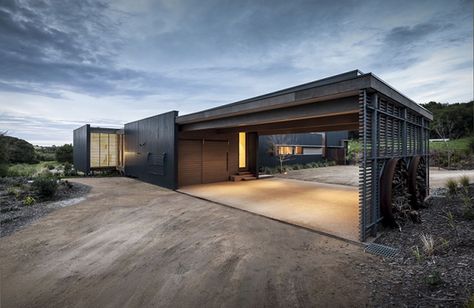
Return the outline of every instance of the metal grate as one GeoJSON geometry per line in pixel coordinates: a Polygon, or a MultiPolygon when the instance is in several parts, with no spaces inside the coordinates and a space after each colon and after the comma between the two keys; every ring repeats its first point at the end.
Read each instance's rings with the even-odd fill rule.
{"type": "Polygon", "coordinates": [[[380,256],[387,258],[394,258],[398,253],[398,249],[383,245],[379,244],[371,243],[367,245],[366,244],[365,252],[380,256]]]}

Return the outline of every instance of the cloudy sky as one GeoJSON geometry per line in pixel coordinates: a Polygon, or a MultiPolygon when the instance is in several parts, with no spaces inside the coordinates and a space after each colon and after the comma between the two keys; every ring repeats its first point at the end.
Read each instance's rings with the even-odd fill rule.
{"type": "Polygon", "coordinates": [[[473,13],[472,0],[384,1],[283,1],[207,0],[185,1],[123,0],[119,1],[69,0],[1,0],[0,5],[0,130],[41,145],[72,143],[72,129],[87,123],[97,126],[119,126],[126,122],[172,110],[185,114],[355,69],[374,73],[418,103],[424,103],[432,100],[450,103],[473,100],[473,13]]]}

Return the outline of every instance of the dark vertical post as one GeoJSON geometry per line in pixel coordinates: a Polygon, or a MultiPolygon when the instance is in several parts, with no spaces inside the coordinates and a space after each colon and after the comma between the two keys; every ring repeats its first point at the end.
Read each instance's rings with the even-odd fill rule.
{"type": "Polygon", "coordinates": [[[407,109],[405,108],[403,108],[402,115],[403,120],[402,121],[402,156],[405,157],[407,156],[407,125],[406,121],[407,117],[407,109]]]}
{"type": "Polygon", "coordinates": [[[359,163],[359,216],[360,238],[361,241],[365,241],[366,237],[366,227],[367,223],[366,218],[366,197],[367,193],[366,188],[366,170],[367,148],[367,113],[366,115],[367,110],[366,101],[367,103],[366,90],[359,90],[359,136],[362,137],[362,155],[361,159],[359,163]]]}
{"type": "Polygon", "coordinates": [[[371,232],[371,236],[376,236],[377,230],[377,223],[379,216],[379,192],[378,169],[378,130],[378,94],[374,93],[371,98],[373,109],[372,108],[371,127],[372,130],[371,135],[371,152],[372,174],[372,179],[371,183],[372,189],[372,202],[371,206],[372,210],[372,220],[373,226],[371,232]]]}

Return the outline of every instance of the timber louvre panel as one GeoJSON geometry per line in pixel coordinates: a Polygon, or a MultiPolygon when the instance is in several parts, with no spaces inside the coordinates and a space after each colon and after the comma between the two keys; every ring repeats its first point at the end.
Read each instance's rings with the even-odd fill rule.
{"type": "MultiPolygon", "coordinates": [[[[359,210],[360,240],[365,241],[369,235],[376,235],[378,223],[382,220],[380,209],[380,177],[386,162],[392,158],[401,158],[408,166],[413,157],[420,155],[428,162],[429,155],[426,137],[429,133],[428,122],[424,120],[422,116],[415,113],[410,109],[377,92],[368,96],[368,90],[364,89],[359,92],[359,136],[362,147],[362,153],[359,163],[359,210]]],[[[426,163],[426,173],[425,186],[429,185],[429,167],[426,163]]]]}
{"type": "Polygon", "coordinates": [[[202,140],[179,140],[178,161],[178,180],[179,186],[193,185],[202,183],[202,140]]]}

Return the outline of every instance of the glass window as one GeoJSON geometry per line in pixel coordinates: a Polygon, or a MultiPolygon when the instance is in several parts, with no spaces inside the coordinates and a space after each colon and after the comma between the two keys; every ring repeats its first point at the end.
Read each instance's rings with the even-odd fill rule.
{"type": "Polygon", "coordinates": [[[302,155],[303,153],[303,148],[300,146],[295,146],[294,149],[294,154],[297,155],[302,155]]]}
{"type": "Polygon", "coordinates": [[[293,147],[291,146],[279,146],[278,145],[277,150],[278,155],[292,155],[293,153],[293,147]]]}
{"type": "Polygon", "coordinates": [[[244,132],[239,132],[239,168],[246,168],[246,133],[244,132]]]}

